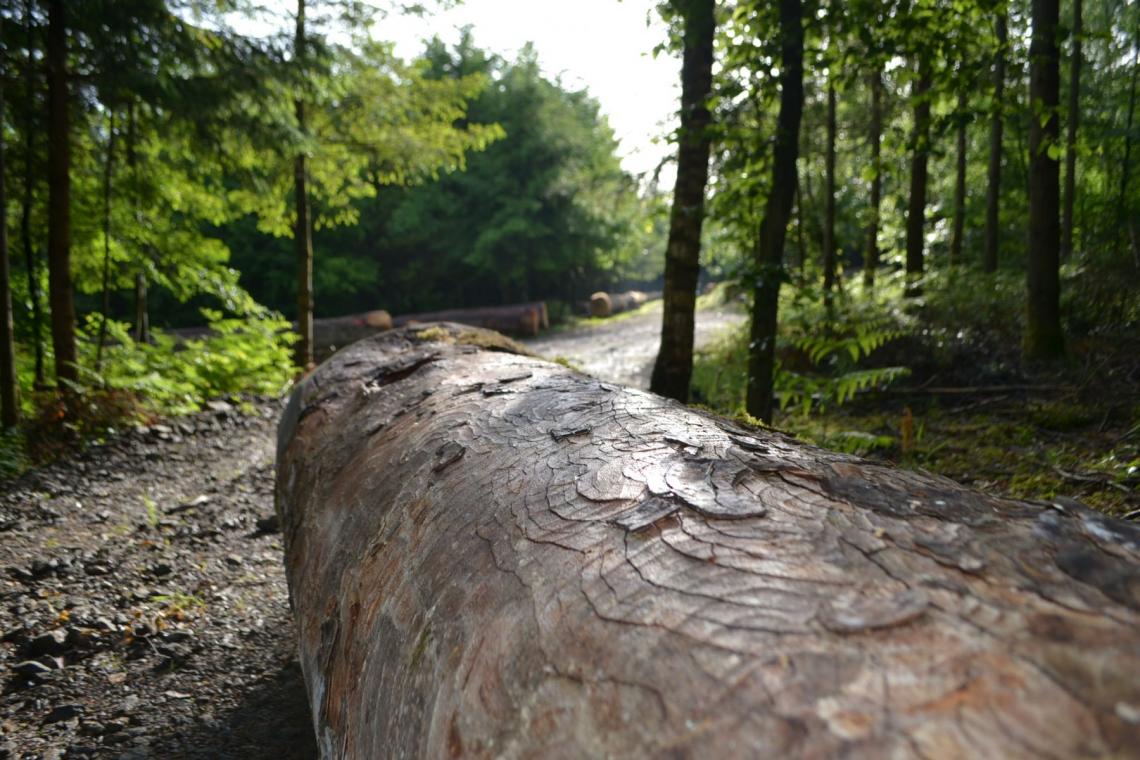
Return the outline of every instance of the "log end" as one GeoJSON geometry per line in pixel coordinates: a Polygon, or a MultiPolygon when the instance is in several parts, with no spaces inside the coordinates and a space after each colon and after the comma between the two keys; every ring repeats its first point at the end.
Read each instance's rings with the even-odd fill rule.
{"type": "Polygon", "coordinates": [[[604,292],[597,292],[591,295],[589,302],[589,313],[591,317],[609,317],[612,313],[612,303],[609,294],[604,292]]]}

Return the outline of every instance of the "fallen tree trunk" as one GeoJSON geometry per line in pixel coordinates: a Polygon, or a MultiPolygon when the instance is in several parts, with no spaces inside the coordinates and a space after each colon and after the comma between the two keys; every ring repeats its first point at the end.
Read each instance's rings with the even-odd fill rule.
{"type": "Polygon", "coordinates": [[[394,320],[394,325],[398,327],[435,322],[451,322],[498,331],[510,335],[524,337],[536,337],[541,329],[549,328],[549,315],[545,302],[529,303],[467,309],[460,309],[398,316],[394,320]]]}
{"type": "Polygon", "coordinates": [[[608,293],[600,291],[592,294],[587,305],[587,311],[591,317],[608,317],[620,313],[633,310],[643,305],[650,300],[661,297],[660,293],[648,293],[634,290],[622,293],[608,293]]]}
{"type": "Polygon", "coordinates": [[[280,424],[277,495],[302,661],[320,746],[325,757],[684,757],[1118,757],[1136,753],[1140,740],[1140,530],[1067,501],[1033,504],[990,497],[941,479],[824,451],[515,353],[507,339],[453,325],[386,332],[342,351],[296,388],[280,424]]]}

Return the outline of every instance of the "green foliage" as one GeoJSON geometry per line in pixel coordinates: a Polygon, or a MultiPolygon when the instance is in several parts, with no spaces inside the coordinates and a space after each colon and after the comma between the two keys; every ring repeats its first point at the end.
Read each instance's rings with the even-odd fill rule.
{"type": "Polygon", "coordinates": [[[886,387],[896,380],[909,374],[909,369],[902,367],[888,367],[864,369],[853,369],[834,375],[822,375],[791,372],[778,367],[775,382],[776,396],[781,410],[799,406],[800,413],[807,414],[814,410],[822,411],[834,405],[841,405],[853,399],[856,394],[870,389],[886,387]]]}
{"type": "MultiPolygon", "coordinates": [[[[778,340],[775,392],[781,411],[792,409],[802,414],[825,411],[852,401],[858,393],[887,386],[910,373],[902,366],[869,367],[863,365],[877,350],[908,333],[886,312],[877,318],[858,320],[852,315],[870,310],[865,301],[852,301],[848,312],[833,312],[832,327],[821,327],[811,320],[812,302],[787,297],[783,309],[791,318],[785,320],[778,340]]],[[[711,348],[697,354],[694,368],[693,391],[694,398],[722,413],[735,414],[744,404],[747,360],[748,324],[730,332],[711,348]]]]}
{"type": "MultiPolygon", "coordinates": [[[[479,49],[468,35],[453,49],[436,40],[429,44],[417,69],[424,84],[447,90],[471,81],[489,86],[466,90],[472,97],[461,123],[499,125],[502,137],[465,156],[464,171],[441,172],[436,181],[376,187],[375,197],[361,196],[351,201],[359,225],[318,231],[314,238],[317,306],[335,297],[339,309],[383,307],[395,313],[540,299],[574,301],[623,281],[652,281],[662,270],[668,206],[658,193],[639,195],[637,183],[620,169],[615,136],[589,93],[569,88],[543,74],[533,49],[524,49],[516,61],[507,61],[479,49]],[[334,279],[321,273],[333,260],[345,276],[334,279]]],[[[274,262],[289,258],[287,250],[241,230],[241,239],[230,237],[240,268],[260,272],[247,286],[264,302],[280,309],[292,308],[292,277],[274,262]]]]}
{"type": "MultiPolygon", "coordinates": [[[[225,317],[219,312],[203,308],[203,316],[209,324],[205,336],[180,341],[172,335],[156,330],[150,345],[132,340],[127,324],[108,321],[110,344],[106,349],[102,369],[95,370],[91,355],[94,350],[94,341],[84,340],[85,354],[81,376],[84,387],[76,390],[83,392],[96,388],[128,392],[139,398],[144,408],[157,414],[180,414],[195,411],[208,399],[242,393],[277,395],[287,388],[294,372],[290,350],[295,338],[286,320],[270,314],[241,319],[225,317]]],[[[90,317],[86,332],[94,336],[98,330],[98,318],[90,317]]]]}

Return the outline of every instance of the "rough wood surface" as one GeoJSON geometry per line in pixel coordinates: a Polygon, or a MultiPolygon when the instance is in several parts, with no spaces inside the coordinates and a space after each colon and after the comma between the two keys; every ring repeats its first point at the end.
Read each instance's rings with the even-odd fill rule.
{"type": "Polygon", "coordinates": [[[474,327],[485,328],[520,337],[536,337],[541,329],[549,328],[548,310],[545,302],[535,302],[500,306],[450,310],[397,316],[393,323],[398,327],[435,322],[454,322],[474,327]]]}
{"type": "Polygon", "coordinates": [[[510,350],[506,339],[454,325],[386,332],[342,350],[295,390],[279,428],[278,497],[301,654],[320,745],[326,757],[1005,757],[1052,758],[1136,756],[1140,747],[1140,531],[1067,501],[1037,505],[989,497],[942,479],[833,454],[693,410],[647,393],[615,387],[510,350]]]}

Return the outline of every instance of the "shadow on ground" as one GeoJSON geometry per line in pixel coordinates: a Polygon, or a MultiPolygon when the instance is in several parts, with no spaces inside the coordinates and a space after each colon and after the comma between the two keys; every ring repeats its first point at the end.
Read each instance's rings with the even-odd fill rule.
{"type": "Polygon", "coordinates": [[[245,690],[243,702],[219,713],[215,720],[189,727],[184,731],[174,730],[170,736],[159,745],[122,756],[126,760],[188,759],[237,760],[312,760],[318,757],[300,665],[295,661],[290,661],[277,672],[266,673],[260,680],[245,690]]]}

